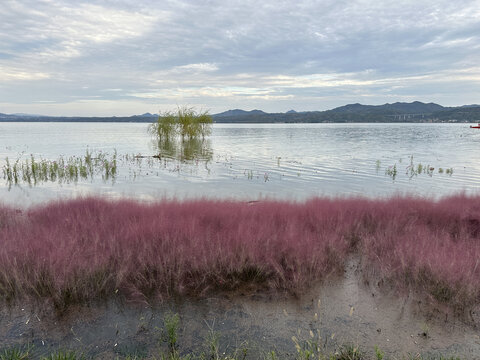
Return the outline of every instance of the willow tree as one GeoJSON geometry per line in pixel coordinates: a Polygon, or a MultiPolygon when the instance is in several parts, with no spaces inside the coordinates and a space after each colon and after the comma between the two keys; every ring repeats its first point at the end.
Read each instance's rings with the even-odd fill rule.
{"type": "Polygon", "coordinates": [[[200,114],[198,114],[197,119],[199,126],[199,132],[203,139],[204,138],[210,135],[212,130],[211,124],[213,123],[212,117],[207,113],[209,112],[204,112],[200,114]]]}
{"type": "Polygon", "coordinates": [[[168,111],[160,114],[156,122],[150,125],[149,131],[152,135],[157,136],[159,140],[167,140],[171,139],[175,137],[177,132],[177,125],[176,114],[172,112],[168,111]]]}
{"type": "Polygon", "coordinates": [[[182,139],[187,138],[191,139],[199,137],[203,138],[211,134],[211,125],[213,122],[212,118],[207,111],[203,112],[197,112],[194,108],[184,107],[178,107],[175,112],[169,111],[161,113],[156,123],[152,124],[149,129],[151,133],[161,139],[169,139],[174,138],[178,133],[182,139]]]}

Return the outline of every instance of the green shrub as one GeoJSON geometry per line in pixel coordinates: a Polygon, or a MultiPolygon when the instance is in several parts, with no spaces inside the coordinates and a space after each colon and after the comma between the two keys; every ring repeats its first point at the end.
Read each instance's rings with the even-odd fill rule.
{"type": "Polygon", "coordinates": [[[184,106],[185,107],[178,107],[176,111],[169,111],[161,113],[156,123],[153,123],[149,128],[149,132],[160,139],[170,139],[174,137],[178,134],[182,137],[182,139],[186,137],[190,139],[198,137],[203,137],[210,135],[211,131],[212,118],[207,111],[203,112],[197,112],[195,109],[184,106]]]}

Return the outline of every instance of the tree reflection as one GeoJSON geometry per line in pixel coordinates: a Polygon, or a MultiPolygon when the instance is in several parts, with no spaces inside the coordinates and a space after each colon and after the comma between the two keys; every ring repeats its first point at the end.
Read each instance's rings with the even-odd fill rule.
{"type": "Polygon", "coordinates": [[[194,137],[194,138],[183,139],[167,138],[159,139],[154,142],[154,147],[158,154],[156,157],[177,160],[182,162],[203,161],[207,163],[211,161],[213,157],[213,152],[210,139],[207,139],[194,137]]]}

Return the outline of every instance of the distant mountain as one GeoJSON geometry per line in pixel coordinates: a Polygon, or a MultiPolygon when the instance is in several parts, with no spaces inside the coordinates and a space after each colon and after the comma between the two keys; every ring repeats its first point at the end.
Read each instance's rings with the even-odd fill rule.
{"type": "Polygon", "coordinates": [[[391,104],[387,103],[387,104],[375,106],[373,105],[363,105],[358,103],[352,104],[347,105],[330,110],[331,112],[340,113],[378,113],[399,114],[421,114],[432,113],[437,111],[441,111],[445,109],[443,106],[433,103],[424,103],[417,101],[411,103],[399,102],[391,104]]]}
{"type": "Polygon", "coordinates": [[[156,114],[152,114],[148,112],[146,113],[145,113],[141,115],[134,115],[131,117],[154,117],[156,118],[160,115],[156,114]]]}
{"type": "Polygon", "coordinates": [[[453,122],[451,121],[460,122],[480,122],[480,105],[476,106],[465,106],[444,108],[444,110],[439,112],[432,113],[432,117],[435,121],[448,122],[453,122]]]}
{"type": "Polygon", "coordinates": [[[388,110],[395,111],[401,114],[431,113],[446,109],[442,106],[434,103],[424,103],[417,101],[410,103],[397,102],[392,104],[387,104],[380,106],[383,110],[388,111],[388,110]]]}
{"type": "Polygon", "coordinates": [[[233,123],[293,123],[297,122],[301,123],[342,122],[464,122],[471,121],[475,122],[480,121],[480,106],[446,107],[433,103],[424,103],[417,101],[411,103],[399,102],[383,104],[384,105],[363,105],[358,103],[345,105],[331,110],[302,112],[289,111],[286,113],[281,113],[249,112],[238,109],[232,110],[213,116],[214,122],[233,123]]]}
{"type": "MultiPolygon", "coordinates": [[[[325,111],[316,111],[298,112],[291,110],[284,113],[269,113],[259,110],[246,111],[239,109],[235,109],[212,115],[214,122],[221,123],[335,123],[358,122],[480,122],[480,105],[467,105],[455,107],[446,107],[433,103],[424,103],[416,101],[411,103],[399,102],[390,104],[374,105],[350,104],[325,111]]],[[[159,116],[148,112],[141,115],[136,115],[125,117],[57,117],[22,114],[6,114],[0,113],[0,122],[140,122],[151,123],[159,116]]]]}
{"type": "Polygon", "coordinates": [[[213,117],[231,117],[240,116],[257,115],[266,114],[266,113],[260,110],[255,110],[247,111],[239,109],[232,109],[234,110],[229,110],[218,114],[214,114],[213,117]]]}
{"type": "Polygon", "coordinates": [[[136,115],[125,117],[120,116],[100,117],[79,117],[51,116],[38,115],[28,114],[8,114],[0,113],[0,122],[143,122],[150,123],[154,121],[158,118],[158,115],[149,113],[148,112],[141,115],[136,115]]]}
{"type": "Polygon", "coordinates": [[[349,104],[329,110],[329,111],[337,113],[358,113],[362,112],[362,113],[370,111],[376,107],[377,106],[367,105],[363,105],[359,103],[354,103],[356,104],[349,104]]]}

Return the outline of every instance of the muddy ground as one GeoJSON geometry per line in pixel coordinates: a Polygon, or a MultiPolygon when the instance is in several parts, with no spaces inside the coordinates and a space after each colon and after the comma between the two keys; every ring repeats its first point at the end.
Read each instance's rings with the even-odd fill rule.
{"type": "Polygon", "coordinates": [[[343,277],[330,279],[295,298],[279,294],[224,294],[203,299],[174,301],[153,306],[111,303],[98,306],[73,308],[61,316],[49,311],[25,307],[5,308],[0,312],[0,343],[5,347],[16,345],[31,345],[34,355],[48,354],[58,349],[71,349],[80,351],[89,357],[107,359],[122,358],[129,355],[146,356],[153,355],[167,349],[162,332],[164,315],[168,312],[178,313],[181,318],[178,341],[180,352],[201,351],[205,346],[205,341],[213,331],[218,334],[221,351],[231,351],[236,348],[248,347],[247,358],[256,359],[266,352],[274,350],[285,358],[294,358],[295,348],[292,336],[296,336],[299,340],[310,338],[310,331],[329,352],[344,344],[353,344],[368,352],[372,352],[375,344],[391,358],[399,359],[408,354],[438,355],[457,356],[468,359],[480,359],[480,318],[474,310],[466,316],[454,316],[450,310],[429,304],[426,300],[412,294],[399,295],[365,282],[358,262],[351,260],[343,277]]]}

